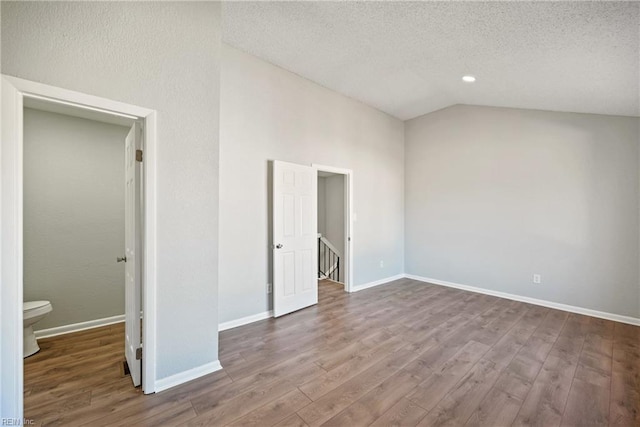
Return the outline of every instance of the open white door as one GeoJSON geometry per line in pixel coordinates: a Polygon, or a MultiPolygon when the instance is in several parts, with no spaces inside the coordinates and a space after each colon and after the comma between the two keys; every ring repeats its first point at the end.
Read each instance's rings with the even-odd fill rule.
{"type": "Polygon", "coordinates": [[[318,303],[317,277],[317,172],[311,167],[278,161],[274,161],[273,166],[273,304],[275,317],[281,316],[318,303]]]}
{"type": "Polygon", "coordinates": [[[139,386],[141,382],[141,351],[138,358],[138,351],[141,347],[141,323],[140,319],[141,305],[141,262],[140,215],[141,211],[140,196],[141,170],[140,163],[136,158],[137,150],[141,150],[141,132],[139,123],[135,123],[128,134],[125,141],[125,256],[124,260],[126,264],[125,273],[125,355],[134,386],[139,386]]]}

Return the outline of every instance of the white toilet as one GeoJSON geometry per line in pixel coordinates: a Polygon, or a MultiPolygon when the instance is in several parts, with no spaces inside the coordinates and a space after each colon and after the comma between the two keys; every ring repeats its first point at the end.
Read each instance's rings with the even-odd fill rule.
{"type": "Polygon", "coordinates": [[[23,357],[25,358],[36,353],[40,350],[33,329],[33,325],[44,318],[48,313],[52,311],[52,304],[48,301],[32,301],[28,302],[23,302],[23,325],[24,329],[23,334],[23,357]]]}

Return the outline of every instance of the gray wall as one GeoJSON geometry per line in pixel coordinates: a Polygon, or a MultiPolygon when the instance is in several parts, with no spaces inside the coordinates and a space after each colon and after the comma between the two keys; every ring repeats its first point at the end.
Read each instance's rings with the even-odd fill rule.
{"type": "Polygon", "coordinates": [[[618,314],[639,316],[639,131],[639,119],[635,118],[485,107],[455,106],[406,122],[406,273],[618,314]],[[532,284],[533,273],[542,274],[542,284],[532,284]]]}
{"type": "Polygon", "coordinates": [[[326,202],[325,195],[325,186],[326,188],[325,178],[318,176],[317,182],[318,192],[318,198],[317,205],[318,211],[317,215],[318,223],[318,233],[323,233],[326,229],[326,219],[325,214],[326,210],[325,206],[326,202]]]}
{"type": "Polygon", "coordinates": [[[55,310],[33,327],[38,330],[124,314],[124,265],[114,260],[124,252],[124,140],[129,130],[125,127],[25,108],[24,124],[24,301],[50,300],[55,310]]]}
{"type": "Polygon", "coordinates": [[[218,202],[219,77],[220,55],[220,4],[216,2],[2,2],[2,73],[158,110],[157,209],[157,375],[159,379],[217,360],[218,346],[217,322],[218,202]]]}
{"type": "MultiPolygon", "coordinates": [[[[345,237],[344,220],[344,175],[334,175],[318,178],[318,232],[322,234],[338,251],[341,261],[344,262],[345,251],[344,244],[345,237]]],[[[340,283],[344,281],[344,265],[342,263],[339,278],[340,283]]]]}
{"type": "Polygon", "coordinates": [[[404,184],[403,123],[399,120],[223,44],[223,64],[221,85],[220,244],[220,321],[224,322],[268,311],[271,306],[265,285],[271,280],[270,263],[270,172],[269,161],[274,159],[309,165],[315,163],[353,169],[354,173],[354,210],[357,216],[352,237],[354,242],[354,283],[357,285],[403,273],[403,238],[404,184]],[[379,267],[380,260],[384,260],[384,268],[379,267]]]}

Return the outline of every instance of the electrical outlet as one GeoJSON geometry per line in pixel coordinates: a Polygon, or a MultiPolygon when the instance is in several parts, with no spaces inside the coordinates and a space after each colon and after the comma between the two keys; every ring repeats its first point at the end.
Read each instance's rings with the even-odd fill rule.
{"type": "Polygon", "coordinates": [[[540,284],[541,282],[541,275],[539,274],[533,274],[533,283],[536,284],[540,284]]]}
{"type": "Polygon", "coordinates": [[[384,268],[384,262],[382,259],[379,264],[380,268],[384,268]]]}
{"type": "Polygon", "coordinates": [[[271,283],[267,283],[267,293],[270,294],[272,293],[272,287],[271,283]]]}

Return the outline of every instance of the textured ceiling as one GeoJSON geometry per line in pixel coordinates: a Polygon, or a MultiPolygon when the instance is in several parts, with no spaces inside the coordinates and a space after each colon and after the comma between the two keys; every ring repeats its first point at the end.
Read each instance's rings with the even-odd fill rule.
{"type": "Polygon", "coordinates": [[[470,104],[634,116],[640,116],[640,3],[604,2],[528,2],[228,2],[223,4],[223,38],[226,43],[388,113],[401,119],[408,119],[455,104],[470,104]],[[467,85],[460,80],[467,73],[477,77],[477,83],[467,85]]]}

